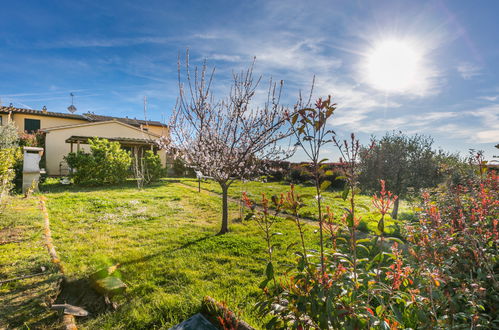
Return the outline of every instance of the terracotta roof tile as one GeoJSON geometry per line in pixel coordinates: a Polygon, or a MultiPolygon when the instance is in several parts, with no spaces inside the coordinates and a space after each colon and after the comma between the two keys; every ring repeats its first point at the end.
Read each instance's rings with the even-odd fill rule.
{"type": "Polygon", "coordinates": [[[114,119],[133,126],[137,126],[144,125],[148,124],[154,126],[165,126],[165,125],[158,121],[149,121],[132,118],[127,118],[99,115],[91,113],[85,113],[84,116],[88,118],[88,120],[93,121],[105,121],[112,120],[114,119]]]}
{"type": "Polygon", "coordinates": [[[134,126],[139,127],[140,125],[163,126],[167,126],[158,121],[150,121],[128,118],[99,115],[92,113],[85,113],[81,115],[77,114],[65,113],[53,112],[42,110],[37,110],[20,108],[9,106],[0,106],[0,113],[10,113],[8,112],[16,113],[29,114],[43,116],[63,118],[82,120],[92,122],[96,122],[112,120],[117,120],[124,123],[134,126]]]}
{"type": "Polygon", "coordinates": [[[53,117],[66,118],[74,119],[87,120],[84,116],[76,114],[64,113],[53,112],[40,110],[27,109],[21,108],[12,107],[0,106],[0,113],[10,113],[8,112],[16,113],[31,114],[36,115],[53,117]]]}

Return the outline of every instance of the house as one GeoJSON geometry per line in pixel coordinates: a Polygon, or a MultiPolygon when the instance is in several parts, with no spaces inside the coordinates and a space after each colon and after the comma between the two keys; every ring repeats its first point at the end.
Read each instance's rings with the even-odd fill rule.
{"type": "Polygon", "coordinates": [[[63,158],[70,152],[75,152],[79,150],[85,151],[89,150],[88,140],[92,138],[97,137],[119,142],[123,148],[135,153],[141,150],[152,150],[159,155],[164,166],[166,166],[167,159],[165,150],[158,150],[155,142],[159,137],[169,134],[168,126],[156,121],[143,120],[106,116],[92,113],[78,114],[53,112],[48,111],[45,107],[41,110],[37,110],[0,106],[0,125],[4,124],[10,116],[18,128],[20,133],[28,133],[41,132],[45,133],[45,165],[47,174],[53,176],[66,175],[69,169],[63,158]]]}

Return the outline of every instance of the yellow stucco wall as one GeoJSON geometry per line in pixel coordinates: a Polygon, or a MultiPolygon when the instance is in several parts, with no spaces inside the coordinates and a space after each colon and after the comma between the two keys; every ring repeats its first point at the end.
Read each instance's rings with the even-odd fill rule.
{"type": "MultiPolygon", "coordinates": [[[[99,123],[94,123],[87,125],[51,130],[47,131],[46,138],[46,169],[48,175],[60,175],[59,163],[63,162],[63,157],[70,152],[70,144],[65,142],[70,136],[85,136],[105,138],[120,138],[125,137],[129,138],[152,139],[157,139],[157,137],[148,134],[132,127],[115,122],[103,122],[99,123]]],[[[166,160],[166,155],[164,151],[160,149],[159,154],[164,166],[166,160]]],[[[80,150],[89,151],[88,145],[80,144],[80,150]]],[[[73,151],[76,151],[77,145],[73,144],[73,151]]]]}
{"type": "MultiPolygon", "coordinates": [[[[88,123],[88,121],[84,120],[53,117],[28,114],[13,113],[12,118],[18,128],[20,133],[24,132],[25,129],[24,124],[24,119],[26,118],[31,119],[35,119],[40,120],[40,128],[42,129],[59,126],[72,125],[84,123],[88,123]]],[[[6,120],[7,115],[2,115],[6,120]]]]}
{"type": "MultiPolygon", "coordinates": [[[[24,123],[24,119],[35,119],[40,120],[40,128],[43,129],[54,127],[72,125],[80,124],[85,123],[90,123],[86,120],[76,119],[64,118],[45,116],[30,114],[12,113],[11,117],[15,123],[18,128],[20,133],[25,131],[24,123]]],[[[168,128],[159,126],[147,125],[143,125],[143,127],[148,129],[149,132],[159,135],[163,135],[168,134],[168,128]]],[[[3,119],[3,123],[6,123],[8,116],[7,114],[0,114],[3,119]]]]}
{"type": "Polygon", "coordinates": [[[146,129],[150,132],[161,136],[169,134],[169,131],[167,127],[154,126],[150,125],[142,125],[142,127],[146,129]]]}

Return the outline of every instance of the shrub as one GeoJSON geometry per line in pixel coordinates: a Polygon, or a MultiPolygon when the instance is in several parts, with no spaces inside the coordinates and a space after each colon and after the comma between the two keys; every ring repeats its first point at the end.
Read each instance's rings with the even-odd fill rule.
{"type": "MultiPolygon", "coordinates": [[[[477,177],[468,181],[466,185],[455,185],[445,186],[423,195],[423,204],[419,222],[408,228],[408,239],[411,243],[410,253],[413,257],[419,273],[426,285],[426,295],[431,302],[432,310],[439,327],[450,328],[493,328],[499,326],[499,271],[498,247],[499,239],[499,176],[494,172],[486,173],[485,168],[481,166],[477,177]]],[[[480,166],[484,164],[480,154],[476,159],[480,166]]]]}
{"type": "Polygon", "coordinates": [[[292,183],[294,183],[299,184],[297,183],[311,184],[313,179],[313,175],[310,171],[309,169],[309,165],[305,163],[301,163],[299,164],[293,164],[290,168],[287,179],[292,183]]]}
{"type": "Polygon", "coordinates": [[[40,147],[44,148],[45,146],[45,133],[38,131],[34,133],[27,133],[25,132],[20,134],[19,139],[19,144],[22,148],[24,146],[31,147],[40,147]]]}
{"type": "Polygon", "coordinates": [[[145,154],[144,159],[143,157],[145,167],[146,177],[146,183],[158,181],[161,177],[165,175],[165,170],[162,165],[159,155],[153,153],[152,151],[148,150],[145,154]]]}
{"type": "Polygon", "coordinates": [[[119,142],[111,142],[106,139],[96,138],[89,140],[90,148],[90,153],[80,151],[76,153],[70,153],[64,158],[68,165],[72,170],[71,176],[77,184],[91,184],[93,185],[123,183],[130,174],[130,167],[132,163],[132,159],[129,152],[121,149],[119,142]]]}
{"type": "Polygon", "coordinates": [[[268,169],[267,170],[267,181],[279,182],[284,180],[289,171],[290,167],[290,163],[286,161],[268,161],[267,164],[268,169]]]}
{"type": "MultiPolygon", "coordinates": [[[[287,172],[287,180],[292,183],[299,184],[312,184],[314,181],[314,173],[312,167],[310,163],[302,163],[298,164],[293,164],[288,167],[287,172]]],[[[345,180],[339,178],[342,176],[341,171],[341,167],[339,167],[333,163],[326,163],[316,170],[318,174],[320,182],[326,181],[330,182],[329,189],[339,189],[343,188],[345,184],[345,180]]]]}
{"type": "Polygon", "coordinates": [[[19,148],[7,148],[3,149],[0,149],[0,202],[3,198],[13,187],[13,180],[15,176],[15,171],[14,169],[17,162],[21,157],[21,153],[19,148]]]}
{"type": "Polygon", "coordinates": [[[190,177],[196,177],[196,175],[193,169],[186,166],[185,162],[180,158],[175,158],[172,166],[173,174],[177,177],[185,177],[183,176],[190,177]]]}
{"type": "Polygon", "coordinates": [[[165,170],[162,166],[160,157],[150,150],[148,150],[140,156],[136,154],[133,160],[133,169],[134,175],[137,181],[137,185],[140,190],[143,186],[159,180],[165,173],[165,170]]]}
{"type": "Polygon", "coordinates": [[[15,167],[21,156],[18,146],[19,139],[18,138],[17,129],[13,121],[9,120],[5,126],[0,126],[0,202],[2,201],[5,195],[9,193],[13,186],[12,182],[15,176],[15,167]]]}

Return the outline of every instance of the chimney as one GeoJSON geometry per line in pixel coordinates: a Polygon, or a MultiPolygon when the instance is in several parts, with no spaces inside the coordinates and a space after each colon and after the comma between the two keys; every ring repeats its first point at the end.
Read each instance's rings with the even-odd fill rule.
{"type": "Polygon", "coordinates": [[[43,106],[42,111],[43,113],[47,113],[47,109],[46,106],[43,106]]]}

